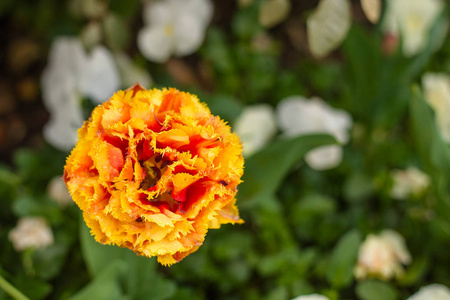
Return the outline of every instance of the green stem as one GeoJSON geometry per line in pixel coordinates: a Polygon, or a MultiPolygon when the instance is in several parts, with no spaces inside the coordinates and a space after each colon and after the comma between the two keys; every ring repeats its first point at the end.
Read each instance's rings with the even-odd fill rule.
{"type": "Polygon", "coordinates": [[[29,298],[24,295],[12,285],[7,281],[0,275],[0,289],[2,289],[8,294],[12,297],[17,300],[29,300],[29,298]]]}

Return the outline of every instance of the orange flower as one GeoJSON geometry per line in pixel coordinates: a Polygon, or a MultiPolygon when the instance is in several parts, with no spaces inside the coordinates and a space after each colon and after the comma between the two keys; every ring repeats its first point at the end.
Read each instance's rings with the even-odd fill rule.
{"type": "Polygon", "coordinates": [[[138,254],[150,257],[157,256],[160,263],[170,266],[197,250],[202,243],[209,228],[217,228],[226,223],[242,223],[235,205],[235,196],[243,171],[242,147],[239,139],[221,119],[212,115],[209,110],[196,96],[173,89],[146,90],[137,84],[128,90],[115,93],[108,101],[94,109],[90,118],[79,131],[79,141],[68,158],[64,171],[64,179],[73,198],[82,211],[86,223],[97,241],[103,244],[113,244],[131,249],[138,254]]]}

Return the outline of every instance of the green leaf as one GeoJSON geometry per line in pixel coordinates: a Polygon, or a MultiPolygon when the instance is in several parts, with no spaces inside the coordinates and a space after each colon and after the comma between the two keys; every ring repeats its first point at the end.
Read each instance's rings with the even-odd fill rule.
{"type": "Polygon", "coordinates": [[[238,11],[235,15],[232,24],[232,28],[234,35],[243,40],[249,40],[257,33],[262,30],[262,28],[258,21],[259,12],[258,5],[252,5],[238,11]]]}
{"type": "Polygon", "coordinates": [[[57,206],[55,202],[46,196],[35,196],[27,194],[22,194],[17,197],[12,204],[12,208],[15,215],[22,217],[33,215],[34,216],[43,216],[47,218],[50,222],[56,222],[60,221],[64,219],[61,209],[57,206]]]}
{"type": "Polygon", "coordinates": [[[17,185],[20,181],[20,177],[11,171],[6,165],[0,164],[0,187],[2,187],[4,185],[13,186],[17,185]]]}
{"type": "Polygon", "coordinates": [[[356,289],[356,293],[360,300],[393,300],[397,299],[397,291],[392,285],[388,283],[375,280],[366,280],[368,281],[363,281],[357,284],[356,289]]]}
{"type": "Polygon", "coordinates": [[[289,299],[289,293],[286,287],[282,286],[279,286],[274,289],[270,291],[267,295],[268,296],[263,297],[264,300],[285,300],[289,299]]]}
{"type": "Polygon", "coordinates": [[[133,17],[140,7],[140,2],[137,0],[129,0],[125,1],[119,0],[111,0],[110,3],[110,10],[119,15],[125,17],[130,18],[128,17],[133,17]]]}
{"type": "Polygon", "coordinates": [[[249,205],[260,200],[257,198],[264,198],[264,195],[273,194],[277,189],[283,179],[296,162],[302,158],[308,151],[314,148],[325,145],[335,143],[335,139],[328,135],[309,135],[299,137],[292,139],[285,139],[277,141],[260,152],[255,154],[246,161],[245,166],[245,172],[243,177],[244,183],[240,185],[238,196],[242,200],[241,205],[249,205]]]}
{"type": "Polygon", "coordinates": [[[126,265],[124,261],[118,260],[111,260],[108,264],[95,278],[95,279],[75,295],[68,300],[86,300],[90,299],[103,300],[124,300],[131,299],[124,295],[119,282],[120,274],[126,270],[126,265]]]}
{"type": "Polygon", "coordinates": [[[208,31],[207,36],[203,50],[206,57],[211,63],[214,68],[218,71],[224,73],[228,75],[236,73],[236,66],[231,53],[230,48],[226,39],[226,35],[221,31],[214,28],[208,31]]]}
{"type": "Polygon", "coordinates": [[[35,300],[46,299],[47,294],[48,296],[52,290],[52,286],[46,282],[32,277],[26,276],[21,274],[15,278],[12,282],[16,288],[31,299],[37,299],[35,300]]]}
{"type": "Polygon", "coordinates": [[[356,263],[359,246],[361,242],[361,238],[359,232],[356,230],[352,230],[344,235],[339,241],[333,250],[333,251],[327,273],[326,272],[326,277],[328,281],[333,287],[338,288],[344,287],[349,285],[353,278],[353,271],[355,263],[356,263]]]}
{"type": "Polygon", "coordinates": [[[48,181],[53,177],[62,175],[66,154],[49,147],[43,147],[37,151],[28,149],[21,149],[16,151],[13,158],[14,163],[17,167],[17,173],[26,184],[24,186],[28,189],[32,189],[41,192],[45,191],[48,181]]]}
{"type": "Polygon", "coordinates": [[[292,220],[298,219],[311,218],[309,217],[322,216],[328,214],[335,211],[336,204],[333,198],[318,194],[312,194],[314,195],[309,195],[305,197],[294,206],[292,210],[292,220]]]}
{"type": "Polygon", "coordinates": [[[226,121],[233,122],[237,116],[241,113],[243,107],[242,103],[235,98],[229,95],[219,94],[220,95],[215,95],[205,100],[207,103],[212,113],[219,116],[226,121]]]}
{"type": "Polygon", "coordinates": [[[348,202],[353,203],[362,202],[370,197],[374,193],[373,179],[361,172],[355,172],[351,174],[345,182],[344,187],[343,186],[345,198],[348,202]]]}
{"type": "Polygon", "coordinates": [[[437,49],[441,45],[443,38],[447,35],[446,31],[448,19],[450,9],[448,5],[445,10],[444,8],[439,16],[435,21],[433,25],[429,31],[427,35],[428,38],[424,48],[419,55],[418,54],[409,67],[405,72],[404,76],[407,77],[412,78],[416,76],[423,71],[424,68],[437,49]]]}
{"type": "Polygon", "coordinates": [[[107,17],[103,19],[102,27],[103,26],[106,44],[113,50],[121,50],[126,49],[130,42],[130,32],[128,23],[124,21],[120,16],[110,13],[107,17]]]}
{"type": "Polygon", "coordinates": [[[127,287],[127,294],[133,297],[133,299],[144,299],[153,300],[168,299],[174,295],[176,291],[176,287],[175,283],[160,276],[157,271],[156,267],[157,263],[155,259],[146,257],[140,256],[130,251],[126,255],[125,260],[127,267],[126,277],[127,287]]]}
{"type": "Polygon", "coordinates": [[[43,249],[39,249],[33,253],[33,267],[39,277],[43,279],[48,280],[53,279],[60,271],[65,261],[66,257],[68,251],[67,246],[60,243],[55,243],[43,249]]]}
{"type": "MultiPolygon", "coordinates": [[[[90,273],[94,278],[101,277],[105,270],[110,267],[111,262],[119,262],[124,264],[122,274],[126,283],[126,295],[135,299],[145,299],[154,300],[167,299],[173,296],[176,290],[176,285],[172,282],[162,277],[157,271],[155,258],[151,258],[139,256],[131,250],[116,246],[102,245],[96,241],[90,234],[89,230],[82,219],[80,219],[80,235],[82,252],[90,273]]],[[[92,300],[98,298],[88,298],[92,300]]]]}
{"type": "Polygon", "coordinates": [[[414,85],[412,98],[410,102],[410,108],[411,126],[414,134],[416,146],[424,166],[428,173],[432,176],[438,197],[441,201],[439,201],[438,206],[443,206],[438,209],[438,214],[445,214],[450,207],[450,203],[446,194],[449,190],[450,179],[447,174],[450,174],[450,148],[443,140],[437,128],[433,112],[426,102],[419,88],[414,85]]]}
{"type": "Polygon", "coordinates": [[[424,277],[429,268],[429,260],[425,257],[414,257],[414,259],[411,265],[406,269],[404,274],[398,280],[399,284],[404,285],[413,285],[417,283],[420,279],[424,277]]]}
{"type": "Polygon", "coordinates": [[[430,168],[447,173],[450,172],[450,150],[447,144],[442,139],[436,125],[432,110],[426,102],[420,90],[417,86],[413,86],[413,96],[410,103],[410,111],[412,127],[416,141],[417,147],[424,163],[430,168]]]}

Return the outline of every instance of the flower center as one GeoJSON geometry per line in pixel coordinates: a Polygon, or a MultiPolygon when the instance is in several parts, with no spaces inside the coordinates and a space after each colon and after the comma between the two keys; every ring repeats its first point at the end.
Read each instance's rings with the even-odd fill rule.
{"type": "Polygon", "coordinates": [[[145,161],[140,164],[144,167],[146,175],[139,188],[146,190],[156,185],[162,174],[166,171],[169,161],[162,159],[161,155],[155,154],[145,161]]]}
{"type": "Polygon", "coordinates": [[[172,25],[170,24],[168,24],[164,26],[164,33],[168,36],[172,36],[174,33],[174,29],[172,25]]]}

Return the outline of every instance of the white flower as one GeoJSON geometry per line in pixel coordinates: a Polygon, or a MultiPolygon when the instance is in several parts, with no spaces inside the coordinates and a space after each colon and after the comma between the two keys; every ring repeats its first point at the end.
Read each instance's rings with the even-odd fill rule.
{"type": "Polygon", "coordinates": [[[396,170],[392,171],[392,175],[394,183],[392,188],[390,194],[393,198],[400,199],[405,199],[412,195],[418,195],[428,187],[430,183],[430,179],[427,174],[414,167],[409,167],[405,170],[396,170]]]}
{"type": "Polygon", "coordinates": [[[94,102],[99,104],[107,100],[119,89],[120,85],[119,73],[112,54],[108,49],[103,46],[96,46],[87,57],[79,79],[79,87],[80,93],[84,96],[91,98],[94,102]]]}
{"type": "Polygon", "coordinates": [[[266,104],[262,104],[258,105],[250,106],[244,109],[236,122],[234,127],[236,132],[239,136],[243,144],[243,154],[248,157],[266,145],[277,131],[275,118],[273,110],[271,106],[266,104]]]}
{"type": "Polygon", "coordinates": [[[342,160],[343,155],[343,151],[341,146],[337,145],[330,145],[328,146],[324,146],[316,148],[313,150],[308,152],[305,156],[305,160],[309,166],[316,170],[325,170],[333,168],[339,165],[342,160]]]}
{"type": "Polygon", "coordinates": [[[444,2],[441,0],[389,0],[387,3],[387,10],[384,24],[387,32],[399,34],[402,36],[403,44],[403,51],[406,56],[411,56],[417,54],[426,44],[430,30],[437,17],[442,11],[444,7],[444,2]]]}
{"type": "Polygon", "coordinates": [[[325,296],[318,294],[312,294],[308,295],[305,295],[299,296],[295,298],[291,299],[294,300],[329,300],[329,298],[325,296]]]}
{"type": "Polygon", "coordinates": [[[377,23],[379,19],[381,14],[382,2],[381,0],[360,0],[362,9],[368,20],[372,23],[377,23]]]}
{"type": "Polygon", "coordinates": [[[47,186],[47,192],[49,196],[57,202],[59,206],[64,207],[68,205],[69,204],[73,203],[72,198],[69,193],[67,188],[63,180],[60,176],[57,176],[50,180],[50,181],[47,186]]]}
{"type": "Polygon", "coordinates": [[[83,123],[83,115],[81,105],[81,97],[86,96],[98,103],[108,99],[119,87],[119,75],[111,54],[104,46],[98,46],[88,55],[84,50],[80,40],[72,37],[59,37],[53,43],[50,50],[48,64],[42,75],[41,81],[43,96],[43,101],[50,114],[50,119],[44,128],[44,138],[54,146],[62,150],[69,150],[75,145],[77,137],[77,131],[83,123]]]}
{"type": "Polygon", "coordinates": [[[148,59],[157,62],[165,62],[171,55],[182,56],[194,53],[199,47],[204,39],[206,28],[212,16],[213,8],[209,0],[167,0],[148,3],[144,9],[144,22],[146,25],[138,32],[137,43],[138,47],[143,55],[148,59]]]}
{"type": "MultiPolygon", "coordinates": [[[[322,100],[318,98],[314,98],[310,100],[300,96],[292,96],[281,101],[277,108],[277,117],[279,125],[284,132],[286,136],[299,136],[308,134],[323,133],[327,133],[332,135],[342,144],[348,143],[349,135],[348,131],[352,125],[352,120],[349,114],[345,111],[332,108],[322,100]]],[[[322,170],[335,167],[340,164],[342,157],[342,148],[337,145],[320,147],[312,150],[306,154],[305,159],[309,166],[317,170],[322,170]]]]}
{"type": "Polygon", "coordinates": [[[51,228],[47,224],[44,218],[38,217],[24,217],[19,220],[17,226],[9,232],[9,239],[13,244],[14,248],[18,251],[22,251],[29,248],[43,248],[53,243],[53,234],[51,228]]]}
{"type": "Polygon", "coordinates": [[[446,142],[450,142],[450,75],[443,73],[426,73],[422,78],[422,83],[424,87],[425,98],[429,104],[435,112],[437,124],[442,137],[446,142]]]}
{"type": "Polygon", "coordinates": [[[262,3],[259,12],[259,22],[263,27],[269,28],[274,26],[280,23],[287,18],[291,8],[290,0],[267,0],[262,3]]]}
{"type": "Polygon", "coordinates": [[[44,128],[44,136],[49,143],[62,150],[68,150],[75,144],[77,136],[77,129],[83,124],[83,118],[81,108],[79,103],[80,99],[77,93],[78,79],[81,73],[86,58],[81,44],[77,39],[63,37],[55,40],[52,45],[50,51],[48,64],[42,75],[42,83],[43,100],[50,114],[50,119],[44,128]]]}
{"type": "Polygon", "coordinates": [[[409,300],[450,300],[450,289],[444,285],[440,284],[431,284],[424,287],[420,288],[420,290],[416,293],[408,298],[406,299],[409,300]]]}
{"type": "Polygon", "coordinates": [[[354,272],[357,279],[363,279],[369,277],[377,277],[383,279],[389,279],[403,274],[403,269],[402,264],[406,265],[410,263],[411,259],[410,253],[406,247],[403,237],[393,230],[383,230],[379,235],[369,234],[359,250],[358,260],[354,272]]]}
{"type": "Polygon", "coordinates": [[[320,0],[317,7],[307,20],[307,34],[309,46],[312,54],[316,57],[320,58],[326,55],[338,47],[345,38],[351,26],[351,2],[348,0],[320,0]]]}

